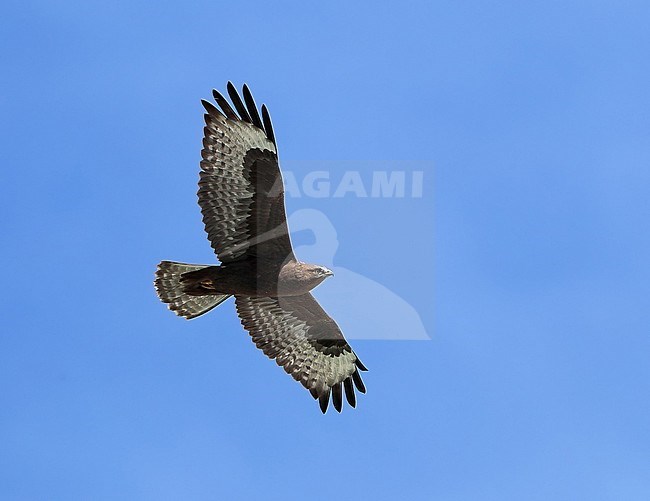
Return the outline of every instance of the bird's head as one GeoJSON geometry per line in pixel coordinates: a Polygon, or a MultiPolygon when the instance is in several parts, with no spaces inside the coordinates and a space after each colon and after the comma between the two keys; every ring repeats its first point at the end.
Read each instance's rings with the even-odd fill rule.
{"type": "Polygon", "coordinates": [[[298,261],[287,264],[281,269],[279,279],[279,285],[283,290],[284,295],[297,295],[305,293],[317,286],[327,278],[333,275],[332,271],[322,266],[310,264],[298,261]]]}
{"type": "Polygon", "coordinates": [[[311,284],[311,287],[314,287],[319,284],[327,278],[333,275],[333,272],[324,266],[307,264],[303,264],[302,266],[305,279],[311,284]]]}

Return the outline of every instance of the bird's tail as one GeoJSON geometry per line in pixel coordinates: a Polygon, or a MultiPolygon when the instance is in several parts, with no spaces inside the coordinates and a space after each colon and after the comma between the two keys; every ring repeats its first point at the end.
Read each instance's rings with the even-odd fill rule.
{"type": "Polygon", "coordinates": [[[208,267],[204,265],[194,265],[167,261],[163,261],[158,264],[154,285],[160,300],[168,305],[169,309],[178,315],[188,319],[195,318],[207,312],[220,304],[231,296],[226,294],[192,295],[186,293],[185,288],[181,280],[183,274],[208,267]]]}

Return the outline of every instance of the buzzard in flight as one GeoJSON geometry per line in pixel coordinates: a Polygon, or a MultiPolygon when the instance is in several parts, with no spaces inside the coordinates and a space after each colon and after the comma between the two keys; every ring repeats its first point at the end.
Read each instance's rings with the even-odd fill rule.
{"type": "Polygon", "coordinates": [[[155,286],[158,296],[177,315],[190,319],[200,316],[233,296],[242,325],[250,334],[255,345],[309,391],[325,414],[330,400],[337,411],[341,412],[343,392],[352,408],[356,405],[355,387],[360,393],[366,391],[359,372],[367,370],[346,341],[335,321],[326,313],[311,294],[311,290],[333,273],[325,267],[300,262],[293,254],[284,205],[284,192],[271,120],[265,104],[261,108],[261,118],[248,86],[243,86],[243,101],[230,81],[226,87],[234,107],[216,90],[212,92],[219,109],[208,101],[201,101],[206,110],[198,200],[208,238],[221,264],[217,266],[195,265],[166,261],[160,262],[156,273],[155,286]]]}

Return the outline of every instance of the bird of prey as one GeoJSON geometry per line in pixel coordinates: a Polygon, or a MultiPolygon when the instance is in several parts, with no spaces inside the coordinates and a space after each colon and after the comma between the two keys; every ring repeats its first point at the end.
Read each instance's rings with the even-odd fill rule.
{"type": "Polygon", "coordinates": [[[215,266],[162,261],[156,271],[155,288],[160,299],[176,314],[187,319],[198,317],[234,296],[237,313],[256,346],[305,387],[318,402],[322,413],[326,412],[330,399],[336,411],[341,412],[343,392],[350,406],[356,407],[355,389],[364,394],[366,389],[358,371],[367,370],[347,342],[336,323],[317,302],[310,291],[333,273],[328,268],[299,261],[293,251],[286,219],[283,184],[278,159],[275,137],[268,109],[262,104],[260,115],[248,86],[243,86],[243,101],[232,83],[228,81],[227,90],[233,106],[217,90],[212,91],[218,107],[207,101],[201,101],[206,110],[198,198],[208,239],[221,265],[215,266]]]}

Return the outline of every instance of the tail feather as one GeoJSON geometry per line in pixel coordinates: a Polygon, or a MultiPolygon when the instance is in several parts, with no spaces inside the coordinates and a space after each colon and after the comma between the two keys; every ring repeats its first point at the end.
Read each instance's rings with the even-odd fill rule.
{"type": "Polygon", "coordinates": [[[168,304],[169,309],[178,315],[188,319],[195,318],[209,311],[220,304],[227,299],[231,295],[216,295],[216,294],[196,296],[185,293],[181,280],[182,275],[188,272],[194,271],[207,267],[204,265],[195,265],[166,261],[162,261],[158,266],[156,273],[155,286],[158,296],[162,302],[168,304]]]}

